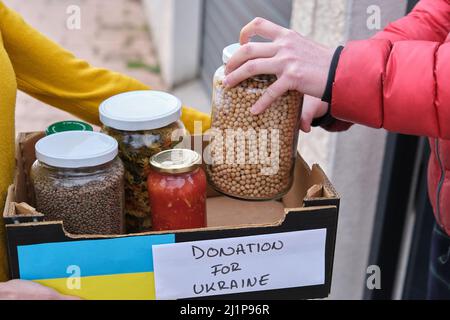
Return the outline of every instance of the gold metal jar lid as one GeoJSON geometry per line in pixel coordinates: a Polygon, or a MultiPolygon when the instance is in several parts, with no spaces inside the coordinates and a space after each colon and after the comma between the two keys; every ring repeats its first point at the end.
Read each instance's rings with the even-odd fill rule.
{"type": "Polygon", "coordinates": [[[152,169],[158,172],[165,173],[176,174],[185,173],[193,171],[200,166],[201,162],[201,155],[194,151],[187,149],[173,149],[169,150],[163,151],[153,156],[150,161],[150,165],[152,169]]]}

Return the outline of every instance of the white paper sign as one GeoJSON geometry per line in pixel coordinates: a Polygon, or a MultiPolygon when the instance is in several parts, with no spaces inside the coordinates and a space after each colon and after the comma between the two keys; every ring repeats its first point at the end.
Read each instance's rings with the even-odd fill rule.
{"type": "Polygon", "coordinates": [[[175,299],[228,294],[324,284],[325,280],[325,255],[326,229],[310,230],[253,236],[157,245],[153,246],[154,272],[157,299],[175,299]]]}

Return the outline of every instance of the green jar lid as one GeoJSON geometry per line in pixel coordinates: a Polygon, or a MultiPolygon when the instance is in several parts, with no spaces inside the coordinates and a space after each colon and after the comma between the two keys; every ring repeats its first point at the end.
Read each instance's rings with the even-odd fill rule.
{"type": "Polygon", "coordinates": [[[79,121],[61,121],[63,122],[58,122],[51,125],[46,129],[46,135],[48,136],[57,133],[69,131],[93,131],[93,127],[90,125],[86,123],[79,121]]]}

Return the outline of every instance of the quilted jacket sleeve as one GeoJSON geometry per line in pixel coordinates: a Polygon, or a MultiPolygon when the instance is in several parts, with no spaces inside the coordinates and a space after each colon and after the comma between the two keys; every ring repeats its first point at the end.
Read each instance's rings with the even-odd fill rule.
{"type": "Polygon", "coordinates": [[[409,15],[389,25],[374,37],[368,40],[349,42],[342,53],[337,69],[333,90],[332,115],[347,122],[337,121],[330,127],[331,131],[349,128],[348,122],[358,123],[378,128],[383,127],[389,130],[404,133],[446,138],[450,136],[450,107],[448,107],[450,70],[450,43],[443,43],[450,30],[450,0],[422,0],[409,15]]]}

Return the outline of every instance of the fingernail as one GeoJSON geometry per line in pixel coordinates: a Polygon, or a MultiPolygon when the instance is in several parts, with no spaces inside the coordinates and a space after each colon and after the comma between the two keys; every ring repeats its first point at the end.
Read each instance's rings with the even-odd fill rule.
{"type": "Polygon", "coordinates": [[[226,76],[223,80],[223,84],[226,86],[228,86],[228,80],[226,76]]]}
{"type": "Polygon", "coordinates": [[[258,112],[258,108],[257,108],[253,106],[250,111],[251,111],[252,114],[256,115],[260,112],[258,112]]]}

